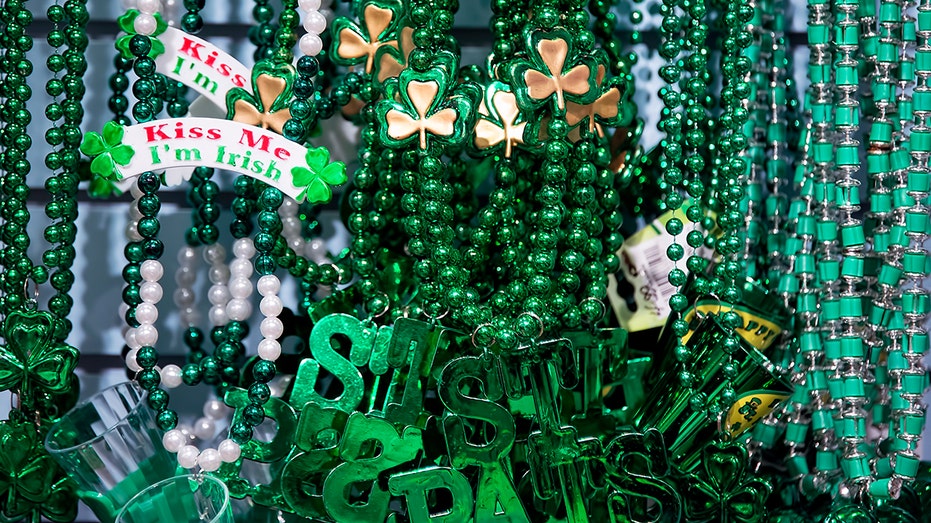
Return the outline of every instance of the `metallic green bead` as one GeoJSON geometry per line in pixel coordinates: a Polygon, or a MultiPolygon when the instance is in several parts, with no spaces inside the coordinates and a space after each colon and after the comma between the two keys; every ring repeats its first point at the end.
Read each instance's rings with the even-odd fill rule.
{"type": "Polygon", "coordinates": [[[159,412],[156,419],[158,427],[163,431],[173,430],[177,426],[178,418],[177,414],[173,411],[169,410],[164,410],[159,412]]]}
{"type": "Polygon", "coordinates": [[[182,379],[185,384],[191,386],[199,384],[203,377],[203,373],[199,364],[191,363],[185,365],[182,370],[182,379]]]}

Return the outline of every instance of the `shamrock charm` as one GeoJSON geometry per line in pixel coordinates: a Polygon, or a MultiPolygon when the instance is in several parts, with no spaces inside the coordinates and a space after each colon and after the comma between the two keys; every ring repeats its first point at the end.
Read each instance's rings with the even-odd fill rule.
{"type": "Polygon", "coordinates": [[[498,82],[494,82],[485,89],[485,96],[479,109],[474,131],[474,144],[477,149],[486,152],[498,149],[499,144],[504,144],[504,157],[510,158],[513,145],[524,143],[523,135],[527,122],[517,123],[521,116],[515,93],[509,91],[508,85],[498,82]]]}
{"type": "Polygon", "coordinates": [[[535,31],[527,35],[527,46],[530,51],[530,60],[523,59],[514,61],[508,69],[508,75],[516,93],[520,107],[525,110],[531,110],[553,97],[557,113],[561,114],[566,108],[567,100],[582,105],[586,105],[594,101],[597,94],[595,87],[596,64],[592,57],[577,52],[572,44],[572,36],[564,29],[557,29],[551,32],[535,31]]]}
{"type": "Polygon", "coordinates": [[[577,125],[581,122],[587,120],[589,133],[597,131],[600,136],[604,135],[601,125],[615,126],[624,125],[625,113],[622,109],[628,101],[623,100],[625,95],[629,96],[628,87],[629,83],[623,82],[621,78],[613,78],[605,84],[606,68],[603,64],[598,64],[596,71],[596,92],[602,92],[593,102],[583,105],[568,101],[566,117],[567,123],[571,126],[577,125]]]}
{"type": "Polygon", "coordinates": [[[306,198],[309,203],[326,203],[332,198],[332,192],[330,186],[344,184],[347,180],[346,167],[343,162],[330,162],[330,153],[325,147],[309,148],[305,156],[307,167],[294,167],[291,172],[293,179],[292,183],[297,187],[305,187],[296,200],[300,201],[306,198]]]}
{"type": "Polygon", "coordinates": [[[109,180],[119,180],[123,177],[116,165],[126,166],[130,163],[135,153],[134,149],[129,145],[121,144],[124,133],[124,128],[116,122],[110,121],[105,124],[102,135],[95,132],[89,132],[84,135],[80,148],[81,152],[93,159],[90,165],[90,170],[93,176],[109,180]]]}
{"type": "Polygon", "coordinates": [[[427,149],[428,135],[434,139],[449,144],[459,144],[471,127],[472,109],[479,96],[478,87],[471,83],[456,84],[446,68],[432,68],[423,73],[408,69],[402,71],[398,79],[389,81],[386,85],[386,98],[378,103],[376,110],[382,124],[380,132],[382,141],[392,147],[402,147],[416,140],[422,150],[427,149]]]}
{"type": "Polygon", "coordinates": [[[60,468],[45,451],[39,439],[36,426],[29,422],[14,417],[9,420],[0,421],[0,521],[19,521],[24,518],[38,522],[40,515],[52,521],[59,522],[72,521],[76,515],[77,506],[72,489],[60,468]]]}
{"type": "Polygon", "coordinates": [[[284,125],[291,117],[289,106],[295,73],[294,68],[288,64],[281,64],[270,61],[262,61],[255,65],[252,74],[252,93],[242,88],[233,88],[227,95],[227,119],[272,130],[281,134],[284,125]]]}
{"type": "Polygon", "coordinates": [[[754,476],[748,472],[748,451],[742,444],[730,442],[715,442],[707,445],[703,450],[701,469],[687,478],[686,487],[689,518],[701,521],[715,521],[749,523],[759,522],[765,520],[765,514],[762,509],[771,491],[771,486],[767,481],[754,476]]]}
{"type": "Polygon", "coordinates": [[[0,351],[0,390],[13,390],[18,392],[22,398],[34,397],[33,388],[38,388],[49,393],[61,394],[67,391],[72,383],[71,377],[76,366],[78,357],[77,349],[57,340],[54,335],[57,321],[51,314],[38,311],[18,310],[9,314],[3,323],[3,334],[6,344],[0,351]]]}
{"type": "Polygon", "coordinates": [[[361,13],[358,13],[361,25],[345,17],[338,18],[334,23],[333,61],[341,65],[351,66],[365,62],[365,74],[372,74],[376,57],[383,48],[398,52],[398,44],[396,32],[400,18],[397,14],[403,12],[399,2],[379,0],[362,3],[361,13]]]}

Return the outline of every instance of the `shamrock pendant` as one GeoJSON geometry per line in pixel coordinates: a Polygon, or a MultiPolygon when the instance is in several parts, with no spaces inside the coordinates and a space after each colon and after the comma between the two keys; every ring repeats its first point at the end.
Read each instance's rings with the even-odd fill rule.
{"type": "Polygon", "coordinates": [[[72,377],[79,355],[78,350],[59,340],[55,334],[59,329],[60,321],[47,312],[23,310],[18,310],[9,314],[3,323],[2,333],[6,343],[0,351],[0,390],[12,390],[17,391],[23,403],[28,406],[32,403],[37,392],[52,394],[63,394],[68,392],[73,382],[72,377]]]}
{"type": "Polygon", "coordinates": [[[227,118],[235,121],[270,129],[280,134],[286,122],[291,118],[290,107],[295,71],[291,65],[277,63],[270,61],[263,61],[256,64],[252,73],[252,92],[240,88],[232,89],[227,95],[227,118]]]}

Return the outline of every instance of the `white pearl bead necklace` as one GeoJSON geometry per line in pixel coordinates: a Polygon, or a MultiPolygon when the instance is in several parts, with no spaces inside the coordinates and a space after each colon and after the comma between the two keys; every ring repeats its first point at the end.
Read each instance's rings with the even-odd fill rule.
{"type": "Polygon", "coordinates": [[[299,47],[302,53],[307,56],[316,56],[323,50],[323,42],[320,36],[326,29],[328,22],[332,20],[333,15],[332,11],[327,8],[332,4],[332,0],[299,0],[299,8],[305,12],[303,27],[308,32],[299,39],[299,47]]]}
{"type": "MultiPolygon", "coordinates": [[[[251,316],[253,308],[250,299],[253,293],[252,277],[254,270],[251,260],[257,252],[252,241],[249,237],[235,240],[233,247],[234,260],[226,267],[226,250],[217,243],[204,248],[204,258],[211,266],[209,274],[212,285],[208,294],[212,305],[210,317],[215,326],[225,325],[229,320],[244,321],[251,316]]],[[[197,419],[192,428],[179,427],[166,432],[162,439],[164,449],[177,454],[179,466],[189,469],[198,467],[205,472],[216,471],[224,462],[233,463],[241,457],[241,446],[230,439],[224,439],[217,447],[200,450],[193,444],[195,437],[207,441],[215,436],[218,420],[224,418],[227,407],[218,400],[211,400],[205,404],[203,417],[197,419]]],[[[159,316],[157,305],[163,297],[163,290],[159,282],[164,275],[164,268],[158,260],[145,260],[140,265],[141,282],[139,292],[142,302],[134,310],[139,327],[132,328],[126,325],[123,331],[124,339],[130,350],[126,357],[126,366],[133,374],[142,370],[136,360],[138,349],[144,346],[155,346],[158,340],[158,331],[154,324],[159,316]]],[[[263,298],[259,307],[264,316],[260,329],[263,336],[258,348],[259,357],[274,362],[280,357],[281,349],[278,339],[285,329],[279,317],[284,305],[278,296],[281,285],[279,279],[273,275],[265,275],[259,279],[256,287],[263,298]]],[[[192,287],[196,280],[197,253],[194,248],[187,247],[180,249],[178,257],[179,267],[175,275],[178,290],[174,296],[176,305],[181,309],[181,321],[188,326],[196,324],[195,297],[192,287]]],[[[130,218],[126,233],[130,242],[143,240],[137,229],[138,221],[142,216],[138,209],[138,202],[143,194],[134,182],[130,189],[134,199],[130,207],[130,218]]],[[[162,368],[154,367],[160,374],[161,382],[167,389],[176,388],[183,383],[181,367],[170,363],[162,368]]],[[[125,303],[120,305],[120,313],[125,318],[128,307],[125,303]]]]}
{"type": "Polygon", "coordinates": [[[133,22],[133,27],[136,32],[141,35],[153,35],[157,29],[157,21],[155,17],[161,7],[159,0],[138,0],[137,5],[139,13],[133,22]]]}

